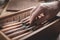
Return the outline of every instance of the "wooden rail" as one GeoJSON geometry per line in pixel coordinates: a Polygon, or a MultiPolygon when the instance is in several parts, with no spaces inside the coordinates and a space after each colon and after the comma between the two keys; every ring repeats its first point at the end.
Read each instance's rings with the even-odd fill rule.
{"type": "Polygon", "coordinates": [[[9,14],[5,15],[1,15],[0,18],[0,24],[1,22],[4,26],[5,23],[16,21],[19,22],[20,21],[24,18],[30,15],[30,10],[33,10],[31,9],[35,7],[31,7],[17,12],[16,13],[12,13],[8,15],[9,14]]]}

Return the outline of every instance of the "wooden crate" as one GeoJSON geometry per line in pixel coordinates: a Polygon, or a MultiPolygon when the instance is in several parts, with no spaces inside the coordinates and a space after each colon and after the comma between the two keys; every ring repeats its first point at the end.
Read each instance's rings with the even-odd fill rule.
{"type": "MultiPolygon", "coordinates": [[[[7,28],[10,32],[11,29],[16,30],[18,26],[19,28],[21,20],[23,20],[31,14],[29,12],[33,9],[31,8],[27,8],[29,9],[25,9],[21,11],[7,15],[3,16],[0,16],[0,20],[1,18],[0,22],[3,28],[3,29],[0,30],[0,36],[1,38],[0,39],[3,40],[14,40],[12,39],[21,40],[33,40],[31,39],[35,40],[39,39],[38,40],[44,39],[45,36],[46,38],[50,37],[54,36],[55,34],[56,32],[56,36],[60,31],[59,27],[60,29],[60,18],[58,18],[53,21],[49,23],[49,22],[45,24],[44,25],[39,27],[37,30],[33,31],[26,32],[29,33],[24,36],[17,34],[19,36],[13,35],[17,37],[12,38],[10,37],[6,34],[5,35],[6,32],[5,31],[7,28]],[[16,28],[15,29],[15,27],[16,27],[16,28]],[[21,36],[23,37],[20,37],[21,36]],[[19,39],[16,39],[17,38],[19,39]],[[53,35],[53,34],[54,34],[54,35],[53,35]],[[46,36],[47,36],[47,37],[46,37],[46,36]]],[[[16,33],[20,32],[21,31],[17,31],[16,33]]],[[[15,33],[14,32],[14,34],[15,34],[15,33]]],[[[24,35],[24,34],[23,33],[23,35],[24,35]]]]}

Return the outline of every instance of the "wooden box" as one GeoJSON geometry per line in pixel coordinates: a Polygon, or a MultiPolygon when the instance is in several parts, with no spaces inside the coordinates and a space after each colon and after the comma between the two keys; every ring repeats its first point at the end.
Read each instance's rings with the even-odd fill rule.
{"type": "Polygon", "coordinates": [[[11,34],[8,35],[8,34],[6,34],[7,33],[7,31],[10,31],[11,32],[10,30],[17,30],[17,29],[20,29],[18,28],[20,26],[20,21],[24,19],[30,15],[30,12],[33,9],[33,7],[22,10],[15,13],[11,13],[9,15],[6,15],[4,16],[4,15],[2,15],[0,16],[0,25],[3,28],[0,30],[0,40],[14,40],[15,39],[15,40],[45,40],[46,39],[46,40],[51,40],[53,38],[53,39],[56,38],[57,36],[60,33],[60,18],[58,18],[54,20],[52,22],[49,22],[39,28],[36,30],[35,31],[30,31],[26,33],[25,34],[19,35],[20,32],[20,30],[19,31],[12,32],[11,34]],[[17,35],[14,35],[14,37],[8,37],[11,36],[12,34],[18,33],[17,35]],[[24,36],[21,36],[24,35],[24,36]],[[26,34],[26,35],[25,35],[26,34]]]}

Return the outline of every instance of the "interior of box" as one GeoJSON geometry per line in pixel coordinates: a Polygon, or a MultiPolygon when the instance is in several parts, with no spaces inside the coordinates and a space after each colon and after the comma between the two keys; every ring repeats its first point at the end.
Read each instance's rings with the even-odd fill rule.
{"type": "MultiPolygon", "coordinates": [[[[53,18],[50,20],[49,20],[43,24],[42,25],[38,24],[38,26],[36,22],[34,25],[30,26],[29,21],[30,15],[30,11],[34,8],[36,8],[34,7],[36,6],[32,7],[21,10],[19,8],[19,11],[15,12],[7,12],[6,14],[6,12],[2,14],[1,13],[0,19],[0,23],[1,29],[0,27],[1,31],[0,33],[2,34],[3,38],[4,37],[8,40],[33,40],[31,39],[35,40],[39,39],[37,40],[46,40],[44,39],[49,40],[50,39],[51,40],[52,37],[53,39],[54,40],[54,37],[55,39],[60,32],[60,28],[59,30],[60,26],[59,28],[60,24],[59,26],[60,22],[60,17],[57,16],[53,18]],[[8,13],[10,14],[7,14],[8,13]],[[4,15],[3,16],[3,14],[4,14],[4,15]]],[[[24,1],[23,0],[23,2],[24,2],[24,1]]],[[[13,6],[14,6],[14,5],[13,4],[13,6]]],[[[10,6],[9,5],[9,7],[10,7],[10,6]]],[[[29,6],[28,5],[28,7],[29,7],[29,6]]],[[[15,8],[16,8],[16,7],[15,6],[15,8]]],[[[17,8],[18,8],[18,7],[17,6],[17,8]]],[[[8,9],[9,11],[9,8],[8,9]]],[[[14,8],[13,7],[13,9],[14,9],[14,8]]],[[[5,10],[6,10],[6,9],[5,8],[5,10]]]]}

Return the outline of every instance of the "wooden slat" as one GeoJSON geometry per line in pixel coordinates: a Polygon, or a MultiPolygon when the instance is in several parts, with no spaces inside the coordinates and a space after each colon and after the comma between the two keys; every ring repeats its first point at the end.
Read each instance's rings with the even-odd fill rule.
{"type": "Polygon", "coordinates": [[[21,23],[22,22],[17,22],[15,23],[3,26],[3,28],[7,28],[10,27],[15,26],[21,23]]]}
{"type": "MultiPolygon", "coordinates": [[[[24,29],[26,27],[22,25],[20,25],[22,26],[14,29],[9,30],[4,32],[5,34],[9,34],[17,31],[18,30],[24,29]]],[[[30,22],[25,23],[28,24],[30,22]]]]}
{"type": "Polygon", "coordinates": [[[0,40],[12,40],[10,38],[6,36],[3,32],[0,31],[0,40]]]}
{"type": "Polygon", "coordinates": [[[3,28],[5,28],[17,25],[21,23],[23,21],[27,20],[29,17],[27,17],[22,20],[21,21],[21,22],[18,22],[11,24],[3,26],[3,28]]]}
{"type": "Polygon", "coordinates": [[[13,38],[11,37],[15,37],[19,35],[24,34],[24,33],[29,31],[29,29],[30,31],[32,27],[24,30],[19,30],[13,33],[8,35],[8,37],[13,38]]]}
{"type": "Polygon", "coordinates": [[[21,35],[15,36],[17,37],[12,38],[12,40],[17,40],[24,37],[25,36],[30,34],[31,32],[32,34],[32,31],[28,31],[30,32],[27,32],[21,35]]]}
{"type": "Polygon", "coordinates": [[[13,15],[23,13],[28,11],[36,7],[32,7],[22,10],[19,11],[15,13],[8,14],[4,15],[0,15],[0,19],[2,19],[13,15]]]}
{"type": "Polygon", "coordinates": [[[21,26],[22,25],[18,25],[16,26],[15,26],[3,29],[4,30],[0,30],[3,32],[16,28],[21,26]]]}
{"type": "MultiPolygon", "coordinates": [[[[6,28],[2,30],[1,31],[5,32],[12,29],[22,26],[22,24],[18,24],[20,25],[16,25],[11,27],[6,28]]],[[[27,19],[28,20],[22,22],[26,23],[30,20],[27,19]]],[[[20,23],[22,23],[21,21],[20,23]]]]}

